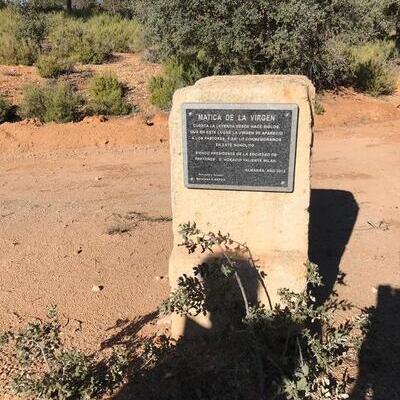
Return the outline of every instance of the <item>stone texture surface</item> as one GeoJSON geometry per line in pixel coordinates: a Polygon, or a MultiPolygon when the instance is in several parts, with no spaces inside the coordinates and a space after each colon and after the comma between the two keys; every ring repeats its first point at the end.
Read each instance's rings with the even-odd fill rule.
{"type": "MultiPolygon", "coordinates": [[[[201,230],[229,232],[235,240],[247,243],[258,263],[268,275],[265,281],[269,296],[273,303],[277,301],[277,289],[284,287],[297,291],[303,290],[305,283],[305,264],[308,258],[308,237],[310,185],[310,157],[312,141],[313,109],[315,90],[311,83],[305,76],[295,76],[252,75],[254,76],[239,76],[213,77],[201,79],[193,86],[180,89],[175,93],[169,121],[171,162],[171,185],[173,220],[174,245],[169,264],[169,280],[173,289],[178,277],[184,273],[191,273],[193,267],[201,261],[200,255],[188,255],[185,249],[177,245],[182,241],[178,231],[179,224],[194,220],[201,230]],[[196,189],[187,189],[184,184],[181,107],[183,103],[197,103],[296,103],[299,107],[299,113],[294,192],[290,193],[235,191],[196,189]]],[[[176,337],[184,334],[185,320],[174,316],[172,323],[172,335],[176,337]]],[[[207,317],[197,318],[196,323],[207,328],[211,327],[207,317]]],[[[259,300],[266,302],[265,292],[259,288],[259,300]]]]}

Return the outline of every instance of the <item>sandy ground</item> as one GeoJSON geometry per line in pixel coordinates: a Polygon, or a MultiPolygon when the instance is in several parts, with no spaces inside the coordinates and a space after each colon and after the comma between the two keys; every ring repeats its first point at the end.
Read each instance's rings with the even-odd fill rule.
{"type": "MultiPolygon", "coordinates": [[[[0,125],[0,330],[19,326],[28,320],[43,315],[48,304],[58,304],[67,339],[84,349],[97,350],[106,339],[117,334],[138,317],[150,316],[168,293],[167,263],[172,241],[170,201],[167,117],[158,113],[152,126],[147,126],[141,116],[98,122],[37,126],[23,122],[0,125]],[[93,286],[99,287],[101,291],[92,291],[93,286]]],[[[375,304],[379,287],[384,284],[400,289],[400,94],[379,101],[348,91],[339,94],[327,93],[322,99],[326,113],[316,117],[312,170],[312,185],[310,258],[322,265],[328,288],[339,268],[345,275],[346,285],[339,286],[339,293],[361,307],[375,304]]]]}

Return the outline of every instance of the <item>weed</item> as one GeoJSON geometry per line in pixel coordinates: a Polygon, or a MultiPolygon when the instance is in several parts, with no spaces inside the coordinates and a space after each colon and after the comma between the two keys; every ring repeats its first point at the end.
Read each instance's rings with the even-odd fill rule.
{"type": "Polygon", "coordinates": [[[127,114],[132,110],[132,106],[125,100],[123,87],[114,74],[108,73],[96,76],[90,81],[89,85],[90,105],[93,112],[98,114],[115,115],[123,115],[127,114]]]}
{"type": "Polygon", "coordinates": [[[82,97],[78,94],[67,84],[60,84],[56,85],[49,85],[45,86],[31,85],[24,88],[23,93],[23,101],[20,110],[20,114],[22,118],[37,118],[43,122],[67,122],[76,120],[79,115],[80,109],[83,103],[82,97]]]}
{"type": "Polygon", "coordinates": [[[45,54],[41,54],[36,62],[36,66],[38,70],[40,76],[46,78],[55,78],[62,74],[70,72],[72,70],[73,64],[70,60],[64,58],[53,52],[45,54]]]}
{"type": "Polygon", "coordinates": [[[8,350],[14,360],[14,365],[10,386],[13,392],[17,394],[26,395],[46,400],[55,399],[94,399],[99,398],[119,385],[125,377],[128,360],[126,351],[121,348],[116,348],[110,357],[99,364],[93,355],[88,355],[75,349],[66,349],[61,339],[60,324],[58,320],[56,307],[52,306],[48,311],[47,320],[43,322],[39,321],[32,322],[17,333],[7,333],[7,342],[8,350]]]}
{"type": "Polygon", "coordinates": [[[314,110],[317,115],[321,115],[325,113],[325,109],[322,103],[319,98],[320,97],[316,97],[314,104],[314,110]]]}
{"type": "Polygon", "coordinates": [[[181,390],[182,398],[235,398],[257,399],[269,397],[281,400],[320,399],[346,399],[353,379],[342,366],[358,348],[361,335],[364,330],[367,314],[338,324],[334,321],[335,310],[349,310],[351,306],[347,301],[338,301],[334,295],[325,305],[317,305],[312,295],[313,288],[323,284],[316,265],[307,264],[308,278],[307,289],[298,294],[286,289],[279,290],[280,303],[269,307],[250,302],[250,294],[240,272],[245,259],[246,269],[254,270],[261,281],[265,279],[246,245],[236,242],[228,234],[203,232],[193,223],[181,225],[182,245],[191,253],[197,251],[211,253],[211,258],[193,269],[193,274],[180,276],[177,287],[160,308],[163,313],[175,312],[186,317],[209,313],[216,322],[215,314],[224,312],[228,318],[226,327],[214,333],[205,346],[199,348],[199,341],[192,347],[188,344],[178,343],[172,353],[169,349],[158,362],[157,375],[177,364],[185,373],[176,372],[179,382],[179,389],[171,383],[159,389],[161,393],[165,390],[181,390]],[[195,365],[193,350],[202,360],[204,355],[208,360],[203,366],[195,365]],[[228,296],[234,285],[237,297],[228,296]],[[236,300],[243,304],[241,308],[234,307],[236,300]],[[209,365],[213,365],[213,373],[209,369],[209,365]],[[240,312],[232,312],[235,308],[240,312]]]}
{"type": "Polygon", "coordinates": [[[374,96],[393,94],[396,88],[396,76],[393,69],[390,65],[390,60],[395,56],[396,52],[393,42],[376,42],[366,44],[362,46],[354,48],[352,52],[352,66],[355,86],[358,90],[367,92],[374,96]]]}
{"type": "Polygon", "coordinates": [[[176,90],[194,82],[200,75],[195,66],[187,67],[175,60],[170,60],[165,66],[164,75],[152,77],[149,83],[149,89],[151,93],[151,97],[150,99],[152,103],[162,109],[167,110],[171,107],[173,94],[176,90]]]}

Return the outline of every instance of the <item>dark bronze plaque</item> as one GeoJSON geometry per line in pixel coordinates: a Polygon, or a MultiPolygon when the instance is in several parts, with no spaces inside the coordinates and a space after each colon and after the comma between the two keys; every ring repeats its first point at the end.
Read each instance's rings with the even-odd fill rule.
{"type": "Polygon", "coordinates": [[[182,105],[183,121],[183,142],[185,181],[186,187],[191,188],[221,189],[255,191],[293,192],[294,187],[294,174],[297,130],[298,106],[294,104],[204,104],[195,103],[182,105]]]}

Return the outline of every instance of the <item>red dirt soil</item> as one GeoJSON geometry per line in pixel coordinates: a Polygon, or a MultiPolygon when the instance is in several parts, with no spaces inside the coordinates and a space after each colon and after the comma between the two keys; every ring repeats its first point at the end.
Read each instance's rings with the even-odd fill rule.
{"type": "MultiPolygon", "coordinates": [[[[169,162],[167,116],[159,113],[154,117],[154,126],[146,126],[143,116],[111,119],[105,123],[98,121],[38,126],[24,122],[0,124],[0,330],[16,327],[37,316],[43,316],[47,304],[57,304],[68,341],[84,349],[94,350],[129,323],[154,311],[168,293],[167,264],[172,242],[171,224],[164,219],[157,221],[144,217],[170,217],[169,162]],[[92,286],[102,286],[101,291],[93,292],[92,286]],[[113,232],[126,229],[122,234],[113,232]]],[[[347,285],[338,287],[340,294],[360,307],[375,304],[379,284],[400,288],[400,212],[399,207],[400,179],[400,94],[383,99],[375,99],[348,91],[337,93],[326,93],[322,98],[326,113],[316,117],[312,170],[312,187],[317,198],[332,193],[333,197],[326,210],[337,202],[336,213],[349,208],[351,214],[342,216],[344,236],[341,248],[331,248],[325,239],[330,237],[330,226],[320,225],[314,232],[316,244],[319,239],[327,254],[315,257],[331,257],[330,265],[336,269],[335,256],[346,276],[347,285]]]]}

